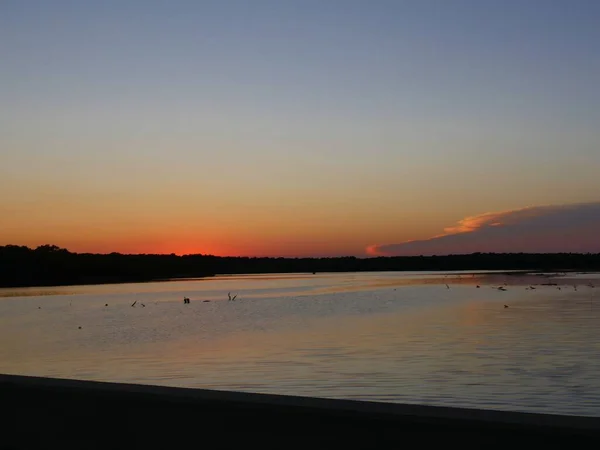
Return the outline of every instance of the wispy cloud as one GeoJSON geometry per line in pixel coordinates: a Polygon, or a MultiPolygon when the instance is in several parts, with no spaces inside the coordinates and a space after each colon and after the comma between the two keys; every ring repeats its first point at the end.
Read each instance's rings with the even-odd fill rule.
{"type": "Polygon", "coordinates": [[[462,219],[455,225],[444,229],[444,234],[423,240],[408,241],[403,243],[374,245],[367,247],[367,253],[371,255],[426,255],[467,254],[477,252],[523,252],[540,253],[563,252],[600,252],[600,202],[593,203],[539,206],[500,212],[490,212],[462,219]]]}

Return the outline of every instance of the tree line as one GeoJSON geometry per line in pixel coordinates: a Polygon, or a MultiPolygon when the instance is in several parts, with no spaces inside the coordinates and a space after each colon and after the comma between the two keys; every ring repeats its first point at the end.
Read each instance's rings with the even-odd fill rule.
{"type": "Polygon", "coordinates": [[[152,281],[179,278],[207,277],[222,274],[295,273],[382,271],[428,271],[483,270],[589,271],[600,270],[600,254],[561,253],[547,254],[505,253],[476,253],[464,255],[379,257],[364,258],[352,257],[301,258],[265,257],[221,257],[201,254],[193,255],[125,254],[115,253],[105,254],[75,253],[54,245],[43,245],[33,249],[25,246],[8,245],[0,247],[0,287],[46,286],[152,281]]]}

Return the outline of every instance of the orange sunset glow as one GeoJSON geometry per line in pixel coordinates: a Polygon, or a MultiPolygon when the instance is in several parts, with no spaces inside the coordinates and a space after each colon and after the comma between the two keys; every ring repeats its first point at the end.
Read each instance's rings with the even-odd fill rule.
{"type": "Polygon", "coordinates": [[[592,232],[598,227],[599,176],[600,156],[597,47],[574,30],[537,22],[538,14],[515,14],[512,19],[532,17],[507,36],[497,14],[471,11],[484,26],[478,32],[465,17],[449,9],[443,21],[422,6],[404,11],[400,6],[344,8],[329,16],[301,7],[256,8],[255,12],[189,5],[171,9],[155,6],[137,22],[124,22],[119,8],[28,7],[15,2],[0,8],[0,34],[3,68],[0,78],[0,245],[57,245],[75,252],[167,253],[260,256],[385,256],[487,251],[594,251],[599,248],[592,232]]]}

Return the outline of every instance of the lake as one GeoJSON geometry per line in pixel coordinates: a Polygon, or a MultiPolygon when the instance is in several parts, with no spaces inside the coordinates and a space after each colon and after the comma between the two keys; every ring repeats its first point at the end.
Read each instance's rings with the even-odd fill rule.
{"type": "Polygon", "coordinates": [[[37,288],[0,289],[0,373],[81,379],[363,400],[482,408],[505,410],[600,416],[600,277],[596,274],[508,274],[484,272],[390,272],[382,273],[298,274],[232,276],[151,283],[37,288]],[[184,304],[183,297],[190,297],[190,304],[184,304]],[[228,302],[228,293],[238,298],[228,302]]]}

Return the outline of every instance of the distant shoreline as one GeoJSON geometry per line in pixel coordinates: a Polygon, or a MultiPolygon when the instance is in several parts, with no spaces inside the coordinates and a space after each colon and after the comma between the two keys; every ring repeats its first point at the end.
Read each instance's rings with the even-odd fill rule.
{"type": "Polygon", "coordinates": [[[405,272],[505,271],[509,273],[522,272],[589,272],[600,271],[600,254],[585,254],[563,253],[550,254],[500,253],[477,253],[462,255],[357,258],[353,257],[301,258],[220,257],[208,255],[128,255],[116,253],[106,254],[74,253],[56,246],[46,245],[33,249],[22,246],[9,245],[0,247],[0,288],[78,286],[106,284],[141,283],[210,278],[221,275],[242,275],[299,273],[312,274],[322,273],[405,272]]]}
{"type": "Polygon", "coordinates": [[[215,275],[208,275],[204,276],[175,278],[159,279],[148,279],[126,280],[113,280],[109,279],[101,280],[95,280],[75,282],[63,281],[50,284],[32,284],[22,285],[0,284],[0,289],[23,288],[40,288],[65,287],[88,286],[101,285],[124,284],[141,284],[157,282],[169,282],[187,280],[197,280],[207,278],[211,278],[215,275]]]}

